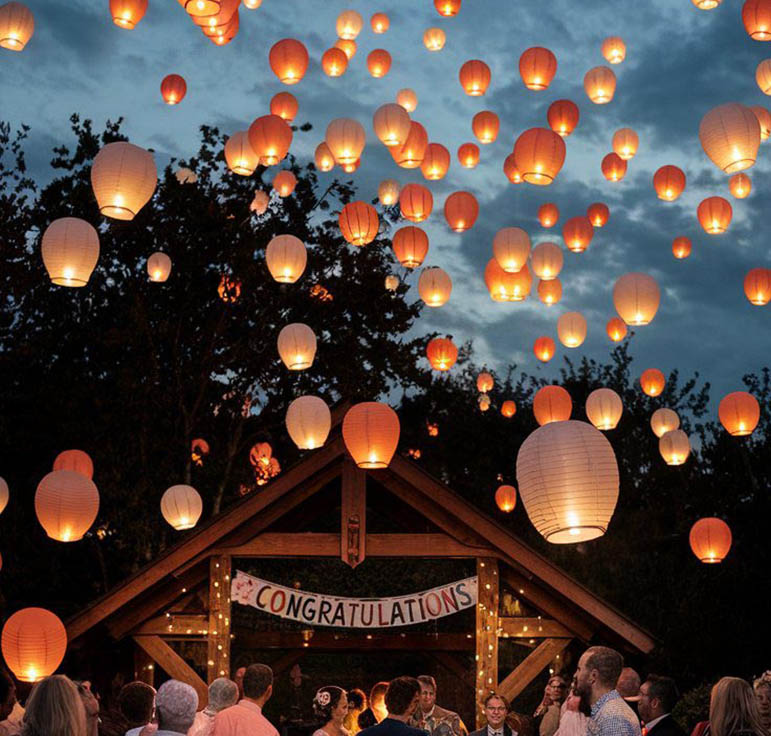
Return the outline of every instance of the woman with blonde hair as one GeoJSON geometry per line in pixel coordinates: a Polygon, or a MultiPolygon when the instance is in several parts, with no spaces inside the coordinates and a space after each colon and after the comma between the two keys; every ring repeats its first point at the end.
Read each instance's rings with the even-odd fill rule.
{"type": "Polygon", "coordinates": [[[770,736],[762,725],[756,699],[752,689],[746,681],[735,677],[722,677],[712,689],[710,703],[709,728],[710,736],[770,736]]]}
{"type": "Polygon", "coordinates": [[[22,727],[21,736],[86,736],[86,714],[82,699],[75,684],[64,675],[53,675],[42,680],[35,685],[27,701],[22,727]]]}

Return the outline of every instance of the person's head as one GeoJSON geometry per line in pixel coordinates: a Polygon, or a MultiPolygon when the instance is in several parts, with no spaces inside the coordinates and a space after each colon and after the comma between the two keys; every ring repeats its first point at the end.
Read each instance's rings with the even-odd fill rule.
{"type": "Polygon", "coordinates": [[[566,698],[568,687],[568,683],[566,677],[560,674],[550,676],[546,687],[545,695],[550,699],[552,703],[561,704],[566,698]]]}
{"type": "Polygon", "coordinates": [[[632,667],[624,667],[616,683],[616,689],[623,698],[636,701],[639,695],[641,683],[641,679],[638,673],[632,667]]]}
{"type": "Polygon", "coordinates": [[[239,695],[238,685],[233,681],[225,677],[221,677],[216,679],[209,685],[208,692],[208,707],[210,711],[218,712],[233,705],[237,702],[239,695]]]}
{"type": "Polygon", "coordinates": [[[195,718],[198,705],[198,697],[194,688],[186,683],[172,679],[163,683],[157,691],[155,703],[159,730],[166,730],[185,735],[192,725],[195,718]]]}
{"type": "Polygon", "coordinates": [[[241,667],[237,668],[234,674],[234,680],[238,688],[239,694],[239,698],[243,698],[244,695],[243,690],[243,679],[246,671],[246,667],[241,667]]]}
{"type": "Polygon", "coordinates": [[[314,697],[313,704],[313,708],[314,714],[322,724],[333,722],[340,724],[344,719],[348,711],[348,698],[345,690],[337,686],[324,686],[317,691],[314,697]]]}
{"type": "Polygon", "coordinates": [[[753,681],[753,688],[756,698],[760,715],[762,719],[766,720],[771,717],[771,671],[767,671],[753,681]]]}
{"type": "Polygon", "coordinates": [[[623,668],[623,657],[616,651],[610,648],[601,646],[593,646],[586,650],[579,660],[575,678],[575,692],[584,700],[592,704],[604,694],[614,688],[623,668]]]}
{"type": "Polygon", "coordinates": [[[347,696],[349,712],[358,714],[364,711],[367,707],[367,698],[365,693],[361,689],[355,688],[348,691],[347,696]]]}
{"type": "Polygon", "coordinates": [[[369,705],[372,710],[381,721],[387,713],[384,698],[389,685],[388,681],[380,681],[373,686],[370,692],[369,699],[369,705]]]}
{"type": "Polygon", "coordinates": [[[425,713],[430,713],[434,707],[436,699],[436,681],[431,675],[420,675],[417,679],[420,684],[421,691],[420,696],[420,704],[421,710],[425,713]]]}
{"type": "Polygon", "coordinates": [[[644,683],[640,686],[638,708],[639,716],[643,722],[647,723],[666,714],[671,713],[677,703],[678,697],[676,685],[673,679],[668,677],[650,674],[644,683]]]}
{"type": "Polygon", "coordinates": [[[16,702],[16,690],[15,685],[11,677],[4,669],[0,668],[0,721],[5,720],[11,713],[16,702]]]}
{"type": "Polygon", "coordinates": [[[23,736],[86,736],[86,715],[84,706],[77,688],[71,680],[63,675],[53,675],[42,680],[35,685],[26,703],[22,732],[23,736]]]}
{"type": "Polygon", "coordinates": [[[711,693],[709,722],[712,736],[731,736],[741,730],[753,731],[756,735],[765,733],[761,721],[757,701],[752,689],[746,681],[735,677],[722,677],[712,689],[711,693]]]}
{"type": "Polygon", "coordinates": [[[497,729],[503,725],[509,710],[509,706],[507,700],[502,696],[494,693],[487,696],[484,702],[484,712],[488,723],[492,728],[497,729]]]}
{"type": "Polygon", "coordinates": [[[130,728],[141,727],[151,722],[154,713],[156,691],[152,686],[140,681],[134,681],[122,686],[118,698],[118,708],[128,722],[130,728]]]}
{"type": "Polygon", "coordinates": [[[418,704],[420,698],[421,686],[416,678],[405,676],[401,676],[394,679],[389,683],[384,697],[385,705],[389,714],[399,716],[410,716],[415,710],[418,704]]]}
{"type": "Polygon", "coordinates": [[[90,722],[98,719],[100,706],[98,698],[91,689],[91,682],[88,680],[73,681],[77,688],[85,709],[87,721],[90,722]]]}
{"type": "Polygon", "coordinates": [[[243,689],[244,697],[251,700],[265,702],[269,699],[272,693],[273,674],[272,670],[269,666],[262,664],[251,664],[246,669],[243,678],[243,689]]]}

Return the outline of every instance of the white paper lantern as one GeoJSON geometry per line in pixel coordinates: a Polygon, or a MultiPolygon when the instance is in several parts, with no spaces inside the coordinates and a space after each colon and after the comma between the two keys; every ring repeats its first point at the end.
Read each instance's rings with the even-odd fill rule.
{"type": "Polygon", "coordinates": [[[43,235],[41,245],[41,253],[44,265],[52,282],[59,286],[80,287],[85,286],[97,263],[100,250],[98,233],[94,227],[82,219],[70,217],[64,217],[53,221],[46,229],[43,235]]]}
{"type": "Polygon", "coordinates": [[[331,426],[331,414],[328,406],[321,398],[309,395],[297,398],[289,405],[286,416],[286,425],[288,433],[299,449],[315,449],[323,446],[328,436],[331,426]]]}
{"type": "Polygon", "coordinates": [[[182,484],[169,487],[163,495],[161,501],[161,512],[167,522],[176,530],[186,530],[194,527],[202,514],[202,500],[200,494],[192,486],[182,484]]]}

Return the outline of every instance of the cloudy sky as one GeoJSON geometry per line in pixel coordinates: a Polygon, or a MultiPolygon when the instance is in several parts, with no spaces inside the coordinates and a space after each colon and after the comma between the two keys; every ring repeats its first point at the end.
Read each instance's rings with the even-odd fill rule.
{"type": "Polygon", "coordinates": [[[625,272],[640,271],[654,275],[662,289],[662,304],[653,324],[637,329],[632,350],[637,373],[648,367],[697,371],[715,386],[713,398],[742,387],[741,376],[769,364],[771,307],[752,307],[743,295],[743,277],[751,267],[771,267],[765,221],[769,206],[769,143],[762,144],[757,164],[747,172],[753,180],[752,196],[739,202],[729,195],[725,177],[704,154],[696,134],[703,113],[724,102],[767,105],[754,77],[757,63],[771,54],[771,46],[750,39],[741,23],[741,0],[725,0],[716,10],[700,11],[688,0],[591,0],[465,0],[456,18],[441,18],[430,0],[349,0],[264,0],[259,10],[240,9],[240,35],[222,49],[205,39],[175,0],[151,0],[146,16],[133,32],[112,24],[107,0],[28,0],[36,21],[36,33],[22,54],[0,49],[0,119],[32,125],[29,162],[35,175],[47,177],[51,147],[71,140],[68,119],[73,111],[100,124],[123,115],[131,142],[156,149],[159,163],[197,151],[199,124],[215,124],[228,134],[247,127],[254,118],[266,113],[271,96],[285,88],[299,99],[298,122],[310,121],[315,129],[295,136],[292,150],[301,160],[310,158],[330,119],[353,116],[367,127],[368,143],[354,179],[364,200],[372,199],[382,178],[425,183],[419,170],[399,169],[371,131],[372,112],[406,86],[415,90],[420,102],[414,116],[454,157],[444,180],[428,183],[434,195],[434,213],[424,225],[431,240],[426,265],[440,265],[451,274],[455,286],[448,305],[425,312],[418,330],[442,330],[460,342],[473,337],[479,357],[498,369],[515,360],[524,369],[555,376],[564,354],[605,359],[611,346],[604,325],[614,312],[611,293],[614,281],[625,272]],[[560,239],[561,223],[598,201],[608,203],[611,218],[582,255],[565,252],[562,303],[547,309],[534,295],[524,303],[501,304],[490,301],[482,276],[498,228],[522,226],[535,242],[560,239]],[[509,184],[501,165],[522,130],[545,126],[549,103],[567,97],[580,106],[580,125],[567,140],[567,161],[555,183],[548,187],[509,184]],[[344,77],[329,79],[319,68],[321,53],[335,42],[335,17],[346,8],[358,9],[367,20],[376,10],[389,13],[391,29],[376,36],[367,24],[357,40],[359,48],[344,77]],[[620,35],[627,44],[627,60],[613,67],[619,82],[611,104],[592,105],[582,87],[585,71],[604,62],[599,47],[607,35],[620,35]],[[548,367],[538,364],[531,347],[538,335],[556,336],[557,316],[573,309],[585,313],[589,326],[587,341],[578,350],[561,347],[548,367]],[[307,45],[312,61],[303,82],[290,88],[280,84],[267,65],[270,45],[284,37],[295,37],[307,45]],[[502,126],[496,143],[482,147],[482,163],[474,170],[461,169],[454,154],[460,144],[472,140],[472,115],[485,108],[498,113],[502,126]],[[632,126],[640,135],[640,147],[622,183],[607,183],[599,168],[615,129],[632,126]],[[517,71],[519,55],[530,46],[547,46],[558,57],[558,73],[547,91],[526,90],[517,71]],[[476,227],[460,236],[449,231],[441,211],[445,196],[459,188],[473,192],[481,203],[476,227]],[[696,221],[697,203],[711,194],[730,198],[735,216],[726,235],[707,236],[696,221]],[[689,178],[685,193],[675,204],[658,200],[651,184],[653,172],[665,163],[680,166],[689,178]],[[460,65],[473,57],[485,60],[492,70],[492,82],[485,97],[465,96],[457,79],[460,65]],[[158,85],[168,72],[183,75],[189,91],[181,106],[163,104],[158,85]],[[386,78],[372,79],[366,70],[366,54],[378,46],[391,52],[394,64],[386,78]],[[559,226],[545,232],[535,219],[539,205],[552,200],[562,212],[559,226]],[[436,25],[446,31],[448,41],[443,51],[430,54],[422,45],[423,30],[436,25]],[[679,234],[693,239],[692,257],[675,261],[670,244],[679,234]]]}

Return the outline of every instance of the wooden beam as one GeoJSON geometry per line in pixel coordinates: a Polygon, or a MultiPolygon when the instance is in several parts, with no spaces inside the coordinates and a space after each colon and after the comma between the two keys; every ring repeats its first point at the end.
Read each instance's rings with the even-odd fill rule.
{"type": "Polygon", "coordinates": [[[364,560],[366,555],[366,471],[361,470],[351,459],[347,458],[343,463],[342,478],[341,511],[340,558],[353,569],[364,560]]]}
{"type": "Polygon", "coordinates": [[[558,639],[550,638],[545,640],[518,665],[498,686],[498,692],[511,702],[515,698],[538,676],[543,669],[549,665],[570,643],[570,639],[558,639]]]}
{"type": "Polygon", "coordinates": [[[498,623],[499,627],[499,636],[506,638],[521,638],[525,639],[542,638],[573,638],[574,634],[566,627],[557,621],[536,617],[499,617],[498,623]]]}
{"type": "Polygon", "coordinates": [[[169,613],[149,619],[131,633],[135,635],[149,635],[166,636],[170,635],[181,636],[206,636],[209,626],[208,614],[173,614],[169,613]]]}
{"type": "Polygon", "coordinates": [[[274,678],[288,669],[301,660],[305,655],[305,651],[300,650],[296,650],[285,653],[269,664],[273,672],[274,678]]]}
{"type": "Polygon", "coordinates": [[[134,644],[134,679],[145,683],[154,688],[154,681],[155,669],[153,660],[144,649],[137,644],[134,644]]]}
{"type": "Polygon", "coordinates": [[[141,637],[134,637],[134,641],[148,654],[150,658],[171,677],[191,685],[197,691],[199,702],[199,709],[208,703],[208,687],[195,671],[162,639],[157,636],[143,636],[141,637]]]}
{"type": "Polygon", "coordinates": [[[494,558],[477,558],[477,592],[476,625],[476,728],[481,728],[485,720],[483,703],[486,696],[496,691],[498,682],[498,625],[499,591],[498,561],[494,558]]]}
{"type": "Polygon", "coordinates": [[[473,670],[469,668],[468,663],[464,663],[460,662],[457,656],[452,653],[444,651],[431,651],[430,656],[437,662],[448,670],[462,682],[465,690],[469,690],[473,685],[473,670]]]}
{"type": "Polygon", "coordinates": [[[474,651],[474,635],[462,633],[419,633],[415,632],[394,634],[368,633],[346,633],[309,628],[305,631],[257,631],[238,633],[236,641],[239,647],[253,649],[292,649],[318,651],[325,650],[365,650],[370,651],[387,650],[474,651]]]}
{"type": "Polygon", "coordinates": [[[219,677],[229,677],[230,667],[231,599],[230,595],[231,565],[231,557],[223,555],[211,556],[210,563],[209,584],[208,645],[207,668],[208,683],[219,677]]]}

